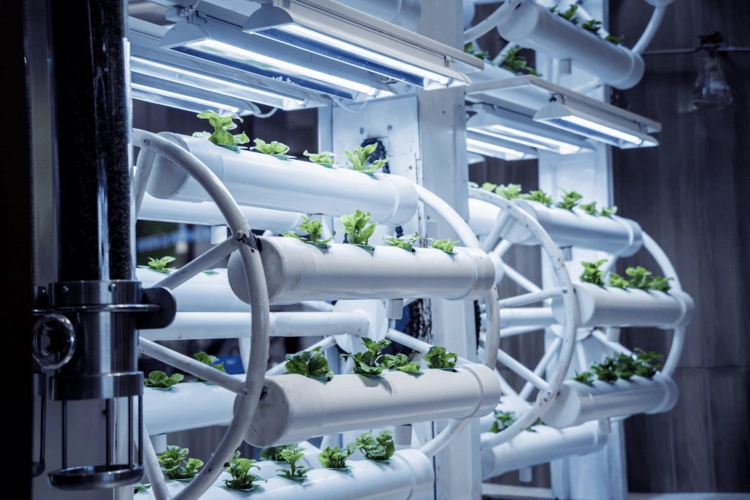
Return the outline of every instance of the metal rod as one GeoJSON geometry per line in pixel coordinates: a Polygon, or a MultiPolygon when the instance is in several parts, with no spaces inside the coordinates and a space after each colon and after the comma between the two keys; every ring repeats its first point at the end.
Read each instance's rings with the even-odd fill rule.
{"type": "Polygon", "coordinates": [[[63,469],[67,468],[67,429],[67,401],[63,400],[61,404],[62,418],[62,467],[63,469]]]}
{"type": "Polygon", "coordinates": [[[134,467],[133,466],[133,427],[134,423],[133,412],[133,398],[129,396],[127,399],[128,403],[128,439],[127,443],[128,449],[128,463],[130,468],[134,467]]]}
{"type": "MultiPolygon", "coordinates": [[[[666,49],[653,50],[644,52],[641,56],[660,55],[692,54],[702,50],[702,47],[697,47],[693,48],[688,48],[666,49]]],[[[738,47],[730,46],[728,47],[722,47],[715,49],[718,52],[750,52],[750,47],[738,47]]]]}
{"type": "Polygon", "coordinates": [[[105,402],[106,427],[105,436],[105,460],[107,465],[112,465],[112,445],[111,441],[112,427],[112,407],[110,399],[106,399],[105,402]]]}
{"type": "MultiPolygon", "coordinates": [[[[144,429],[143,427],[139,427],[138,444],[139,465],[143,465],[144,461],[143,447],[144,429]]],[[[143,398],[142,394],[138,396],[138,422],[143,422],[143,398]]]]}
{"type": "Polygon", "coordinates": [[[40,408],[41,413],[40,446],[40,454],[39,463],[43,465],[45,463],[45,459],[46,427],[46,396],[44,393],[42,396],[40,408]]]}

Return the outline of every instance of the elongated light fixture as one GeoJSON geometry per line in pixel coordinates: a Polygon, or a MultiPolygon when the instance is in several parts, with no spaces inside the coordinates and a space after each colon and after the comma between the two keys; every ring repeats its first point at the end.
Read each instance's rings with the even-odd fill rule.
{"type": "Polygon", "coordinates": [[[487,105],[475,105],[469,109],[477,113],[467,121],[467,130],[493,135],[498,138],[523,145],[564,155],[577,153],[585,149],[594,149],[578,135],[562,131],[534,121],[529,117],[521,114],[487,105]]]}
{"type": "Polygon", "coordinates": [[[610,115],[604,116],[595,108],[582,105],[574,101],[567,101],[563,98],[559,98],[542,107],[535,115],[533,119],[537,121],[621,148],[628,148],[658,146],[658,142],[653,137],[642,131],[638,123],[610,115]]]}
{"type": "Polygon", "coordinates": [[[296,85],[305,89],[346,99],[359,100],[393,95],[391,90],[368,73],[306,52],[290,50],[275,42],[243,33],[236,27],[220,21],[192,14],[166,32],[160,47],[186,55],[223,65],[256,75],[296,85]]]}
{"type": "Polygon", "coordinates": [[[532,159],[537,157],[536,151],[531,148],[498,138],[492,135],[467,131],[467,150],[470,152],[501,159],[507,161],[513,161],[525,159],[532,159]]]}
{"type": "Polygon", "coordinates": [[[330,0],[273,0],[263,5],[251,15],[242,30],[251,33],[396,80],[429,89],[447,87],[469,83],[468,78],[458,70],[469,72],[481,69],[484,64],[479,59],[455,49],[330,0]]]}

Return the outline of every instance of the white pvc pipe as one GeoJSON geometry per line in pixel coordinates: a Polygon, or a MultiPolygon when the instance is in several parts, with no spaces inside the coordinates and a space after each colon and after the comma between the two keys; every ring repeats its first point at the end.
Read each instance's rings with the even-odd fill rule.
{"type": "MultiPolygon", "coordinates": [[[[212,171],[227,187],[237,203],[244,205],[306,213],[316,213],[338,216],[352,213],[358,209],[371,214],[374,221],[400,226],[412,219],[416,212],[418,199],[412,183],[403,177],[384,174],[377,174],[373,177],[347,169],[327,168],[308,162],[294,160],[284,161],[256,152],[241,151],[236,153],[217,146],[204,139],[168,133],[163,133],[164,137],[191,153],[208,166],[212,171]]],[[[207,201],[207,197],[198,184],[162,157],[155,161],[148,187],[148,193],[157,198],[196,202],[207,201]]]]}
{"type": "Polygon", "coordinates": [[[474,233],[480,236],[484,236],[489,234],[497,219],[500,214],[500,208],[479,199],[469,198],[469,219],[468,223],[474,233]]]}
{"type": "Polygon", "coordinates": [[[557,403],[549,408],[543,417],[546,424],[553,427],[562,428],[580,425],[588,421],[646,413],[651,414],[669,411],[676,404],[678,397],[678,388],[671,378],[658,373],[650,379],[634,376],[629,381],[620,379],[613,383],[595,381],[592,386],[570,380],[566,381],[559,394],[557,403]]]}
{"type": "Polygon", "coordinates": [[[542,328],[557,323],[552,313],[552,309],[547,307],[540,307],[538,308],[526,308],[504,309],[500,311],[501,327],[505,328],[509,327],[526,326],[536,326],[542,328]]]}
{"type": "MultiPolygon", "coordinates": [[[[608,217],[588,215],[576,207],[573,211],[547,206],[537,202],[522,200],[513,200],[517,205],[536,219],[559,247],[573,246],[579,248],[600,251],[620,256],[630,256],[637,252],[643,244],[642,231],[639,225],[634,221],[616,216],[608,217]]],[[[526,245],[537,245],[537,241],[523,224],[513,221],[501,235],[513,244],[526,245]]]]}
{"type": "MultiPolygon", "coordinates": [[[[423,297],[469,300],[484,297],[494,285],[495,267],[490,258],[481,250],[463,247],[454,249],[455,256],[436,249],[416,248],[412,253],[396,247],[378,246],[371,253],[354,245],[344,244],[333,244],[325,251],[293,238],[277,237],[273,238],[258,238],[265,267],[269,298],[273,304],[290,304],[305,300],[349,299],[395,299],[423,297]]],[[[229,260],[228,271],[229,283],[236,295],[244,301],[250,300],[242,279],[244,271],[238,256],[234,255],[229,260]]]]}
{"type": "MultiPolygon", "coordinates": [[[[190,202],[160,199],[145,193],[141,210],[138,215],[138,220],[147,220],[193,224],[213,226],[227,224],[217,206],[211,202],[190,202]]],[[[241,211],[253,228],[269,230],[278,234],[296,229],[303,221],[301,213],[267,209],[255,207],[241,206],[241,211]]]]}
{"type": "Polygon", "coordinates": [[[386,427],[440,419],[480,417],[494,409],[501,394],[500,384],[493,371],[481,364],[460,365],[453,371],[425,369],[423,375],[417,376],[395,371],[386,371],[378,378],[370,378],[357,375],[336,375],[331,381],[324,383],[298,375],[286,375],[267,377],[265,385],[266,392],[246,439],[252,445],[262,447],[301,441],[312,437],[349,431],[386,427]]]}
{"type": "Polygon", "coordinates": [[[503,364],[520,376],[533,384],[537,388],[543,391],[548,387],[548,383],[543,379],[530,370],[524,365],[519,362],[503,351],[499,349],[497,358],[499,362],[503,364]]]}
{"type": "MultiPolygon", "coordinates": [[[[260,488],[250,494],[226,489],[222,480],[230,478],[229,474],[222,472],[221,477],[211,485],[204,498],[212,500],[285,500],[349,500],[354,499],[381,500],[413,500],[424,499],[433,492],[434,475],[432,460],[416,450],[407,449],[396,452],[387,463],[376,462],[368,460],[350,460],[346,463],[351,469],[347,472],[318,468],[309,471],[305,480],[300,483],[275,476],[275,469],[284,468],[281,464],[264,465],[263,470],[251,469],[253,473],[261,472],[268,481],[256,483],[260,488]]],[[[170,481],[167,485],[171,494],[175,495],[184,490],[185,484],[178,481],[170,481]]],[[[145,493],[135,495],[136,500],[154,499],[153,492],[149,490],[145,493]]]]}
{"type": "Polygon", "coordinates": [[[579,426],[560,430],[544,425],[535,426],[533,432],[522,432],[512,440],[495,447],[482,450],[482,478],[486,480],[500,475],[510,471],[545,463],[574,455],[584,455],[595,451],[601,448],[606,444],[607,436],[599,432],[598,422],[590,422],[579,426]]]}
{"type": "MultiPolygon", "coordinates": [[[[587,283],[574,285],[580,309],[581,327],[604,326],[619,326],[623,327],[652,326],[662,328],[684,327],[691,322],[694,310],[694,302],[687,293],[677,290],[671,290],[667,293],[658,291],[650,291],[635,289],[623,289],[611,287],[601,287],[587,283]]],[[[553,313],[558,321],[562,321],[562,300],[553,298],[552,307],[553,313]]]]}
{"type": "MultiPolygon", "coordinates": [[[[550,299],[558,298],[568,293],[568,289],[561,287],[553,288],[529,293],[500,300],[498,303],[501,309],[519,307],[550,299]]],[[[558,317],[559,322],[561,321],[558,317]]]]}
{"type": "MultiPolygon", "coordinates": [[[[553,356],[555,356],[561,345],[562,341],[561,337],[556,337],[548,347],[543,356],[537,365],[534,370],[534,374],[541,377],[546,368],[553,356]]],[[[533,389],[533,385],[531,381],[527,381],[520,392],[519,397],[524,400],[528,398],[533,389]]],[[[581,345],[579,342],[577,345],[581,345]]]]}
{"type": "MultiPolygon", "coordinates": [[[[233,416],[233,408],[236,394],[216,385],[197,382],[180,382],[167,391],[162,391],[144,387],[144,423],[152,434],[162,434],[217,425],[227,426],[231,421],[233,416]]],[[[238,383],[242,383],[242,376],[233,376],[238,383]]]]}
{"type": "MultiPolygon", "coordinates": [[[[226,269],[215,269],[209,274],[200,273],[172,291],[176,300],[178,312],[224,312],[233,313],[250,311],[250,306],[237,298],[229,285],[226,269]]],[[[137,268],[136,273],[136,279],[142,282],[144,289],[153,286],[159,281],[164,278],[165,274],[147,269],[137,268]]]]}
{"type": "Polygon", "coordinates": [[[631,49],[634,54],[642,54],[650,44],[655,36],[661,24],[666,13],[667,5],[655,7],[649,22],[637,43],[631,49]]]}
{"type": "Polygon", "coordinates": [[[572,59],[575,65],[600,79],[605,83],[619,89],[627,89],[636,85],[641,79],[644,73],[644,62],[639,55],[622,46],[610,43],[551,12],[547,8],[530,0],[521,2],[519,7],[512,10],[499,21],[498,30],[503,38],[528,48],[539,51],[557,59],[572,59]]]}
{"type": "Polygon", "coordinates": [[[502,19],[510,13],[511,9],[515,7],[521,0],[509,0],[511,1],[505,2],[486,18],[475,26],[469,29],[464,32],[464,43],[468,43],[474,41],[495,28],[502,19]]]}
{"type": "Polygon", "coordinates": [[[506,275],[520,286],[529,292],[533,293],[542,291],[542,289],[515,269],[506,264],[503,264],[503,270],[505,275],[506,275]]]}
{"type": "MultiPolygon", "coordinates": [[[[141,337],[156,341],[177,340],[215,339],[242,338],[249,337],[250,333],[248,329],[252,317],[251,313],[195,312],[177,314],[172,324],[164,329],[141,330],[141,337]]],[[[359,336],[368,332],[369,320],[365,314],[357,311],[349,313],[341,312],[279,312],[270,314],[270,335],[277,337],[300,337],[334,335],[346,333],[359,336]]]]}

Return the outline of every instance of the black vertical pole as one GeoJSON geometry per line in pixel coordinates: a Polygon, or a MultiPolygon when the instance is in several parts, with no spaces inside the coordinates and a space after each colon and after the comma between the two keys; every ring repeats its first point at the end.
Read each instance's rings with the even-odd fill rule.
{"type": "Polygon", "coordinates": [[[33,252],[32,220],[33,214],[31,159],[30,152],[30,123],[25,58],[25,25],[23,1],[3,2],[4,26],[0,33],[3,48],[0,52],[0,65],[3,69],[2,77],[5,100],[6,126],[14,132],[6,137],[6,145],[10,160],[3,169],[0,196],[0,208],[3,214],[3,232],[9,237],[8,244],[9,252],[4,263],[0,268],[0,279],[7,289],[0,304],[2,308],[0,329],[3,333],[3,350],[14,354],[6,357],[2,363],[4,372],[3,401],[14,410],[5,412],[4,423],[8,429],[13,429],[13,458],[5,460],[6,473],[15,479],[13,496],[20,498],[31,498],[32,426],[33,397],[30,334],[32,328],[33,252]]]}
{"type": "Polygon", "coordinates": [[[84,0],[72,2],[49,1],[50,41],[56,157],[59,184],[58,213],[59,260],[59,281],[133,279],[131,248],[130,186],[128,149],[129,127],[124,39],[125,33],[122,0],[84,0]]]}

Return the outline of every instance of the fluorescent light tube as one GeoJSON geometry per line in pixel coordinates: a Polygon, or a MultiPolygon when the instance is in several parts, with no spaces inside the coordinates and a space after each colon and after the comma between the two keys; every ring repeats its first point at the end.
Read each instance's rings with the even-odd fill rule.
{"type": "Polygon", "coordinates": [[[467,147],[468,151],[509,161],[519,160],[521,159],[532,158],[535,156],[530,156],[525,153],[507,146],[501,145],[494,142],[485,141],[470,137],[467,137],[467,147]]]}
{"type": "Polygon", "coordinates": [[[130,67],[132,72],[151,76],[163,80],[167,80],[190,87],[205,90],[209,90],[218,94],[229,96],[239,99],[274,106],[281,100],[285,108],[305,106],[305,101],[281,94],[202,74],[178,67],[134,56],[131,56],[130,67]]]}
{"type": "Polygon", "coordinates": [[[513,128],[503,125],[497,124],[489,127],[489,132],[500,138],[532,147],[549,151],[564,155],[577,153],[581,150],[580,146],[544,137],[540,135],[532,134],[513,128]]]}
{"type": "MultiPolygon", "coordinates": [[[[378,94],[378,89],[330,74],[307,68],[302,67],[255,52],[212,39],[206,39],[185,44],[183,48],[233,60],[248,68],[267,69],[271,68],[282,72],[291,77],[295,75],[303,78],[307,77],[318,81],[328,83],[335,86],[356,91],[371,96],[378,94]]],[[[280,79],[284,79],[282,75],[280,79]]]]}
{"type": "Polygon", "coordinates": [[[305,50],[398,80],[413,84],[423,88],[428,85],[427,80],[446,86],[450,84],[452,79],[448,77],[419,67],[319,32],[297,24],[288,24],[279,27],[254,32],[258,35],[262,36],[305,50]]]}
{"type": "Polygon", "coordinates": [[[176,108],[198,113],[209,109],[228,114],[239,114],[242,109],[212,101],[170,91],[156,87],[132,83],[131,88],[133,92],[133,98],[143,101],[150,102],[176,108]]]}
{"type": "Polygon", "coordinates": [[[654,146],[658,144],[656,140],[641,131],[638,124],[629,122],[614,116],[603,116],[594,109],[589,110],[582,106],[574,105],[570,103],[550,102],[539,110],[534,117],[534,120],[597,140],[617,147],[624,148],[654,146]]]}

